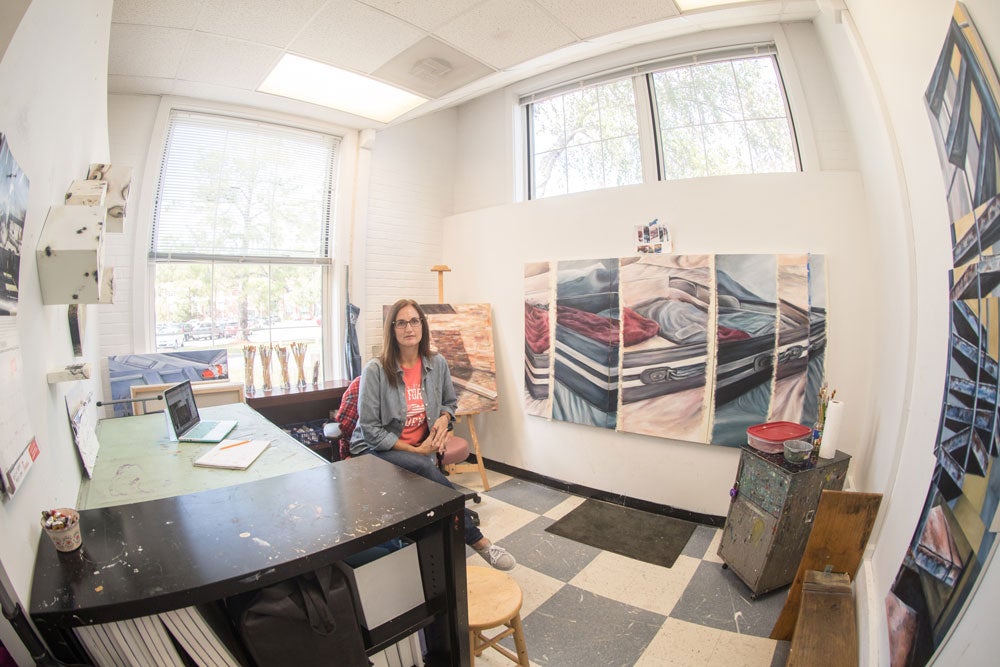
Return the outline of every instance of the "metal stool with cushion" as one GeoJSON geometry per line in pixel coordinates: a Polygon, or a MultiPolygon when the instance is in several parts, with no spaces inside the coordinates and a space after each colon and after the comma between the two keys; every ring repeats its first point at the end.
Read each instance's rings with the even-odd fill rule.
{"type": "Polygon", "coordinates": [[[468,609],[471,658],[471,665],[475,664],[475,657],[480,655],[488,648],[493,648],[517,664],[528,667],[529,663],[520,615],[522,603],[522,592],[516,581],[505,573],[487,567],[467,566],[468,609]],[[500,640],[512,635],[517,653],[516,655],[498,644],[500,640]],[[505,625],[506,630],[492,637],[485,636],[484,631],[505,625]]]}

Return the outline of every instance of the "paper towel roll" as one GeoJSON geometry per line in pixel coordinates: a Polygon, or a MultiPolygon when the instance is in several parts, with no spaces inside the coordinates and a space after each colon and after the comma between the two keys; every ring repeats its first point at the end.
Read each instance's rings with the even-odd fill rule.
{"type": "Polygon", "coordinates": [[[844,407],[842,401],[831,400],[827,406],[824,429],[823,429],[820,449],[818,454],[820,458],[831,459],[835,457],[841,435],[843,421],[844,407]]]}

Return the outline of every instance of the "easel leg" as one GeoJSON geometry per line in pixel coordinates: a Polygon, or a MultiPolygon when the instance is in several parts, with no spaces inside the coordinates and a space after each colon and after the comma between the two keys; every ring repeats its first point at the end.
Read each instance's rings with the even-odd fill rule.
{"type": "Polygon", "coordinates": [[[473,415],[469,414],[464,416],[469,428],[470,436],[473,444],[473,448],[477,459],[477,464],[483,485],[484,491],[489,491],[490,489],[485,470],[480,449],[478,438],[474,424],[473,415]]]}

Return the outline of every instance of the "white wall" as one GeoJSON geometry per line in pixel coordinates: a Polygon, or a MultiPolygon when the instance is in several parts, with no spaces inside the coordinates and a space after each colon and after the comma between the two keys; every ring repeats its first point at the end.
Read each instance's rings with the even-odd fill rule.
{"type": "MultiPolygon", "coordinates": [[[[523,410],[523,264],[528,261],[634,256],[633,225],[656,218],[668,223],[678,253],[776,252],[813,252],[826,254],[831,275],[828,370],[831,384],[850,397],[851,414],[860,413],[868,397],[869,379],[854,368],[853,359],[871,359],[871,338],[855,336],[874,306],[865,273],[854,268],[867,263],[855,240],[865,235],[864,191],[858,174],[843,172],[726,177],[657,183],[500,206],[449,217],[445,223],[444,257],[454,270],[453,302],[490,302],[493,306],[500,411],[478,417],[477,427],[486,457],[561,480],[702,513],[726,515],[738,458],[738,449],[627,434],[526,416],[523,410]]],[[[847,436],[845,449],[855,456],[863,453],[864,443],[847,436]]]]}
{"type": "MultiPolygon", "coordinates": [[[[40,532],[38,519],[41,508],[75,505],[82,471],[70,433],[64,397],[70,384],[47,385],[46,373],[74,361],[67,323],[67,306],[41,306],[34,252],[49,205],[61,204],[66,190],[73,179],[85,178],[89,163],[108,160],[106,73],[112,4],[111,0],[89,0],[67,3],[56,0],[34,0],[25,12],[0,64],[0,131],[6,134],[13,154],[31,182],[20,269],[20,292],[17,325],[24,365],[23,395],[41,453],[18,494],[0,503],[0,565],[23,607],[27,609],[32,570],[40,532]]],[[[97,325],[101,307],[88,305],[84,358],[93,363],[97,357],[97,325]]],[[[0,633],[6,646],[20,650],[4,620],[0,633]]],[[[81,385],[96,390],[95,379],[81,385]]]]}
{"type": "MultiPolygon", "coordinates": [[[[870,236],[864,189],[857,172],[854,146],[825,53],[816,46],[816,31],[807,23],[778,26],[756,26],[685,37],[656,45],[633,51],[647,58],[703,47],[772,39],[776,41],[806,169],[805,173],[701,179],[640,185],[514,204],[514,143],[521,141],[515,123],[517,95],[526,91],[531,82],[472,101],[459,109],[456,209],[467,211],[445,219],[444,262],[455,268],[451,300],[493,303],[501,407],[499,413],[479,417],[486,457],[562,480],[698,512],[725,516],[738,458],[738,450],[621,433],[526,417],[522,408],[523,374],[523,264],[528,261],[633,256],[633,226],[657,218],[669,225],[677,253],[774,252],[811,252],[828,254],[831,290],[828,359],[829,380],[849,404],[851,429],[845,448],[858,459],[867,455],[863,426],[868,418],[874,339],[855,335],[877,311],[876,295],[867,287],[876,259],[865,239],[870,236]]],[[[596,60],[593,66],[607,66],[624,56],[616,53],[596,60]]]]}
{"type": "MultiPolygon", "coordinates": [[[[449,109],[379,132],[374,142],[366,207],[367,215],[356,223],[354,233],[360,240],[360,257],[355,257],[351,300],[362,307],[363,322],[359,329],[362,359],[371,359],[374,347],[381,348],[382,322],[382,307],[405,297],[424,303],[437,303],[437,274],[430,271],[431,267],[442,263],[442,219],[452,211],[456,136],[456,110],[449,109]]],[[[454,273],[445,275],[445,299],[451,301],[456,287],[454,273]]]]}
{"type": "Polygon", "coordinates": [[[125,232],[109,238],[105,250],[107,263],[116,267],[115,302],[104,309],[100,332],[100,357],[102,361],[102,375],[107,371],[104,361],[108,356],[143,351],[143,346],[134,344],[135,336],[145,334],[135,331],[134,304],[135,273],[146,271],[145,263],[134,263],[141,255],[136,252],[136,243],[143,243],[148,250],[148,242],[139,238],[138,230],[143,227],[139,203],[143,196],[143,177],[147,164],[148,151],[160,100],[160,96],[144,95],[115,95],[108,96],[108,120],[111,157],[114,164],[133,168],[133,177],[127,210],[125,232]]]}

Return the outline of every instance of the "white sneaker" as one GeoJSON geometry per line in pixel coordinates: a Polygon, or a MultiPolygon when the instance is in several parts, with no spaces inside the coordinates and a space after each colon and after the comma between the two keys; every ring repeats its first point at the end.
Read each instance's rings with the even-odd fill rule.
{"type": "Polygon", "coordinates": [[[513,569],[516,565],[516,559],[505,549],[497,545],[490,543],[489,546],[481,550],[476,549],[477,553],[494,568],[499,570],[506,571],[513,569]]]}

